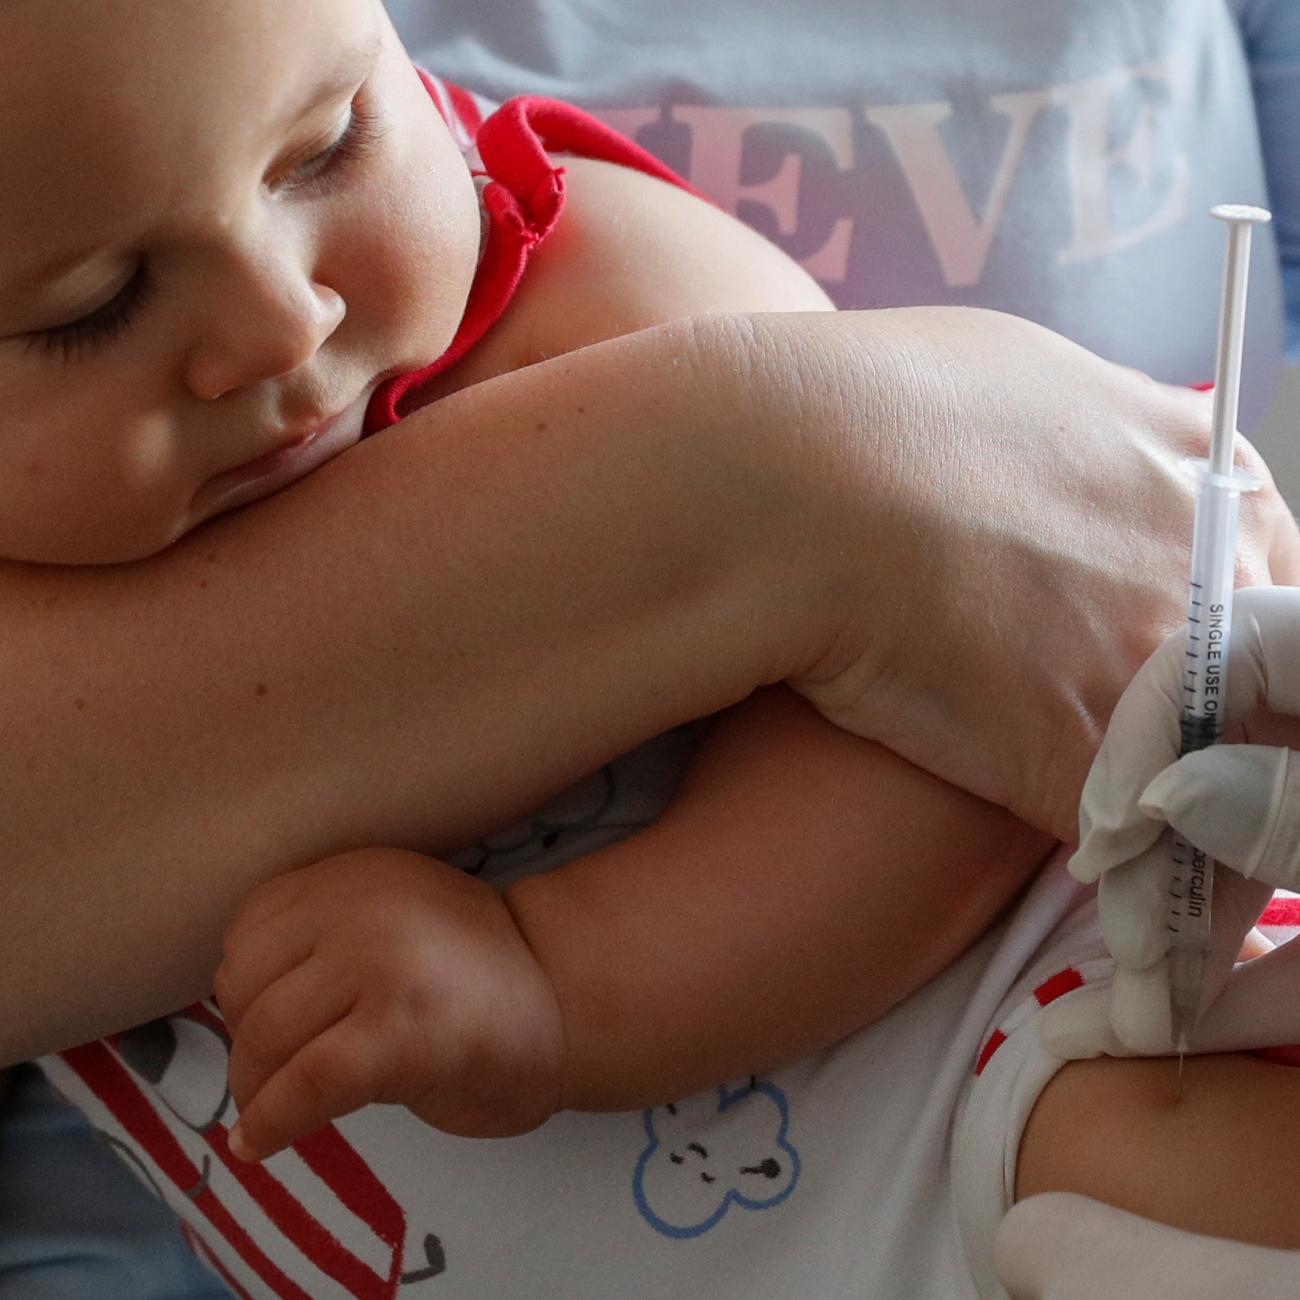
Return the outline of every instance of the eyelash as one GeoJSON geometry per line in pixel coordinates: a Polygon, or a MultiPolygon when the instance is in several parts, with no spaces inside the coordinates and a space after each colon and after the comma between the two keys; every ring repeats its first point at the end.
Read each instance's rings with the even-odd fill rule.
{"type": "Polygon", "coordinates": [[[300,173],[309,168],[314,169],[302,179],[291,182],[291,188],[303,188],[320,182],[337,168],[362,158],[383,134],[374,114],[359,93],[351,103],[348,124],[334,143],[294,170],[300,173]]]}
{"type": "MultiPolygon", "coordinates": [[[[111,300],[80,319],[58,326],[33,332],[28,342],[49,353],[61,353],[64,360],[69,360],[95,347],[108,343],[131,324],[155,287],[147,263],[142,261],[129,281],[111,300]]],[[[338,170],[363,157],[384,132],[359,95],[352,101],[348,124],[335,142],[294,170],[298,173],[309,171],[302,179],[292,181],[288,187],[295,190],[320,187],[338,170]]]]}

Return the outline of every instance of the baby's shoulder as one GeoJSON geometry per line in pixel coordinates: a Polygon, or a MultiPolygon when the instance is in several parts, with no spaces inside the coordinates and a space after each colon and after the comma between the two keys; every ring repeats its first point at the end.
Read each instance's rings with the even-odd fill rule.
{"type": "Polygon", "coordinates": [[[565,202],[557,222],[531,254],[519,286],[504,314],[477,346],[442,379],[436,396],[608,339],[684,317],[706,313],[827,309],[830,301],[802,269],[771,243],[689,191],[624,165],[560,154],[555,160],[565,168],[565,202]]]}
{"type": "Polygon", "coordinates": [[[629,167],[586,158],[565,157],[566,205],[553,231],[537,249],[511,313],[518,316],[532,361],[680,318],[710,312],[822,309],[830,304],[811,278],[778,248],[712,204],[681,187],[629,167]]]}

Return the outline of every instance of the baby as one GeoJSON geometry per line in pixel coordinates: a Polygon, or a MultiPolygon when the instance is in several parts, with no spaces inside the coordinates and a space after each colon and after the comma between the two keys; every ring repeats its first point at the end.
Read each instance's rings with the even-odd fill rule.
{"type": "MultiPolygon", "coordinates": [[[[981,944],[869,1038],[807,1061],[882,1015],[959,956],[1022,887],[1050,847],[1010,817],[829,726],[783,690],[769,690],[709,722],[698,740],[679,732],[610,766],[562,802],[451,864],[400,847],[358,850],[287,873],[255,891],[229,929],[217,1003],[46,1063],[50,1075],[167,1191],[232,1285],[263,1295],[387,1294],[370,1277],[416,1283],[445,1269],[444,1225],[488,1206],[508,1223],[564,1192],[566,1232],[597,1232],[614,1212],[659,1235],[605,1261],[627,1293],[652,1294],[627,1278],[641,1266],[681,1297],[684,1277],[656,1254],[663,1243],[707,1237],[731,1209],[775,1210],[805,1177],[830,1205],[856,1204],[864,1162],[900,1217],[931,1231],[935,1152],[972,1065],[1001,1078],[1020,997],[1073,986],[1030,960],[1043,943],[1062,971],[1079,967],[1080,893],[1050,870],[1020,912],[1015,936],[981,944]],[[591,1112],[649,1107],[612,1182],[583,1163],[630,1136],[591,1112]],[[514,1203],[492,1179],[495,1155],[445,1135],[517,1135],[545,1126],[508,1155],[514,1203]],[[884,1134],[853,1119],[866,1096],[884,1113],[922,1101],[933,1084],[933,1106],[884,1134]],[[435,1133],[367,1103],[400,1103],[435,1133]],[[791,1097],[800,1098],[803,1146],[791,1140],[791,1097]],[[916,1065],[935,1065],[901,1084],[882,1072],[916,1065]],[[703,1101],[672,1102],[736,1078],[703,1101]],[[284,1150],[265,1170],[239,1163],[284,1150]]],[[[105,0],[88,10],[27,0],[3,14],[0,150],[10,182],[0,220],[0,480],[11,495],[0,513],[0,556],[84,566],[148,557],[214,517],[281,491],[424,402],[617,334],[701,311],[822,310],[826,299],[793,263],[694,196],[639,150],[562,105],[516,101],[480,127],[472,100],[414,71],[376,0],[189,0],[184,6],[105,0]],[[461,149],[475,131],[482,167],[461,149]]],[[[527,1254],[468,1239],[468,1224],[452,1233],[479,1269],[466,1295],[534,1291],[527,1254]]],[[[835,1278],[863,1278],[855,1234],[842,1232],[835,1278]]],[[[984,1197],[990,1138],[962,1167],[984,1197]]],[[[520,412],[520,438],[545,439],[545,425],[520,412]]],[[[955,1276],[952,1258],[934,1258],[934,1278],[955,1276]]]]}
{"type": "MultiPolygon", "coordinates": [[[[476,181],[460,149],[473,103],[413,70],[377,3],[349,0],[297,11],[249,3],[190,5],[182,15],[126,2],[72,19],[36,4],[8,43],[16,67],[60,66],[8,100],[5,149],[15,180],[6,213],[3,312],[4,478],[15,494],[0,523],[0,547],[8,559],[81,565],[127,561],[154,553],[209,519],[283,489],[410,408],[501,372],[675,315],[711,308],[826,308],[821,292],[774,248],[696,198],[634,146],[563,106],[511,104],[478,133],[487,177],[476,181]],[[159,71],[145,82],[128,67],[143,37],[157,44],[159,71]],[[85,120],[75,106],[94,90],[98,116],[85,120]],[[565,182],[543,145],[567,150],[565,182]],[[177,48],[203,49],[202,75],[177,48]],[[48,167],[51,135],[60,137],[60,168],[48,167]]],[[[406,850],[364,851],[296,872],[257,892],[232,927],[217,993],[234,1038],[231,1087],[244,1112],[233,1147],[263,1156],[368,1100],[402,1101],[444,1130],[476,1134],[521,1132],[563,1107],[626,1109],[801,1056],[877,1016],[958,953],[1011,897],[1046,851],[1041,837],[865,743],[842,735],[783,692],[754,699],[712,725],[680,795],[651,831],[500,890],[406,850]],[[884,961],[892,931],[944,902],[953,915],[942,933],[884,961]]],[[[656,819],[672,775],[614,773],[619,810],[596,819],[595,831],[656,819]]],[[[587,824],[566,853],[593,845],[587,824]]]]}

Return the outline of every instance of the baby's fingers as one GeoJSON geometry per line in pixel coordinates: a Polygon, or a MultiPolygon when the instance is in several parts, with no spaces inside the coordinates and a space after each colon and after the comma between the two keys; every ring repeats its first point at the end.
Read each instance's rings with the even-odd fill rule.
{"type": "Polygon", "coordinates": [[[306,1046],[347,1015],[355,1000],[350,984],[340,980],[320,958],[310,958],[265,989],[246,1010],[233,1037],[228,1067],[230,1091],[241,1111],[262,1086],[306,1046]]]}
{"type": "Polygon", "coordinates": [[[258,929],[228,932],[223,942],[224,954],[215,976],[213,991],[230,1033],[237,1035],[243,1018],[252,1003],[267,990],[309,959],[315,947],[315,934],[307,924],[293,924],[289,918],[269,921],[258,929]]]}
{"type": "Polygon", "coordinates": [[[305,1046],[257,1092],[230,1133],[230,1148],[236,1156],[247,1161],[265,1159],[333,1120],[381,1098],[383,1079],[382,1054],[355,1014],[335,1023],[305,1046]]]}

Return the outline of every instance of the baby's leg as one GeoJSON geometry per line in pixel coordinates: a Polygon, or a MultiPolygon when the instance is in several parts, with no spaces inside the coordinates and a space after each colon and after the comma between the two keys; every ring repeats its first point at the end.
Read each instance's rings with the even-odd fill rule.
{"type": "MultiPolygon", "coordinates": [[[[1048,1191],[1074,1191],[1158,1222],[1198,1233],[1291,1250],[1300,1246],[1300,1069],[1245,1055],[1227,1054],[1186,1059],[1181,1101],[1178,1097],[1176,1061],[1102,1059],[1072,1062],[1061,1069],[1042,1092],[1025,1127],[1019,1149],[1016,1184],[1017,1199],[1048,1191]]],[[[1300,1276],[1293,1276],[1293,1290],[1300,1290],[1300,1276]]]]}

